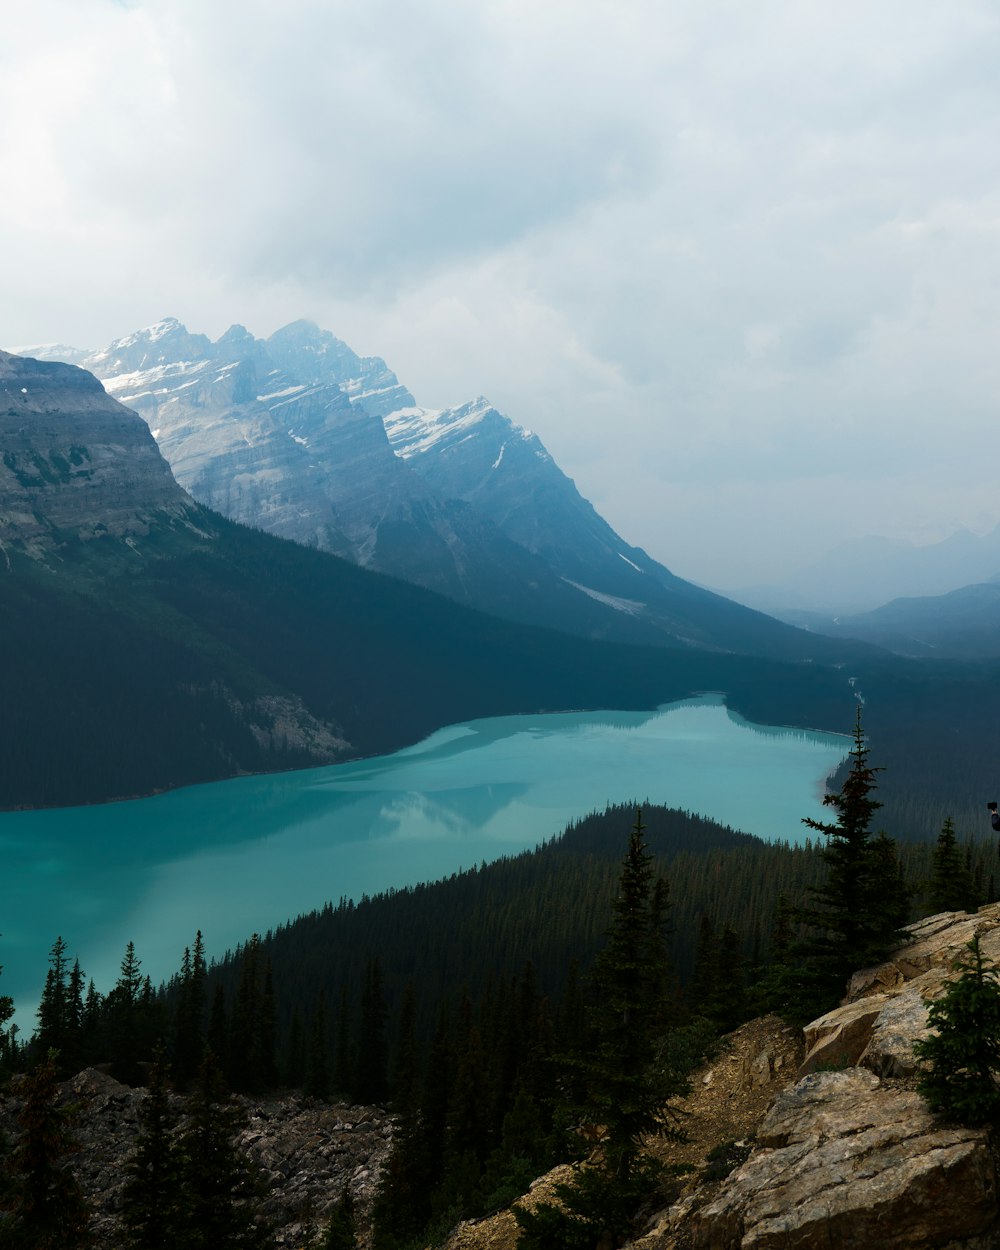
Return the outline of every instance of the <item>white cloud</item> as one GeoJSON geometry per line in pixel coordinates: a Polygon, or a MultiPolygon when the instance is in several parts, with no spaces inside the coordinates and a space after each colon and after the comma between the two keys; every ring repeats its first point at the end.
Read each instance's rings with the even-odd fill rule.
{"type": "Polygon", "coordinates": [[[542,437],[585,492],[632,539],[687,574],[717,581],[799,559],[799,550],[864,530],[924,532],[948,518],[985,527],[1000,516],[977,477],[997,454],[1000,90],[995,79],[1000,18],[987,0],[959,0],[946,6],[801,0],[710,2],[459,0],[212,0],[41,0],[20,9],[0,49],[0,157],[9,189],[0,202],[5,257],[0,342],[58,339],[94,345],[170,312],[215,335],[236,319],[262,334],[301,314],[319,320],[362,351],[384,355],[424,403],[455,403],[482,391],[542,437]]]}

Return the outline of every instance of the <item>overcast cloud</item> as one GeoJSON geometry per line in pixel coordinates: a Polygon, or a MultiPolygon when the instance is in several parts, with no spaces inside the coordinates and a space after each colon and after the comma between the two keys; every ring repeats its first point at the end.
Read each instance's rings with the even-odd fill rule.
{"type": "Polygon", "coordinates": [[[683,2],[667,0],[143,0],[35,0],[6,15],[0,57],[1,344],[59,341],[92,347],[170,314],[215,337],[236,321],[262,336],[300,315],[316,320],[363,353],[383,355],[424,405],[449,406],[481,393],[538,434],[591,500],[624,535],[688,578],[730,587],[778,575],[845,537],[872,532],[927,541],[963,524],[982,532],[1000,521],[996,468],[1000,451],[1000,11],[986,0],[683,2]]]}

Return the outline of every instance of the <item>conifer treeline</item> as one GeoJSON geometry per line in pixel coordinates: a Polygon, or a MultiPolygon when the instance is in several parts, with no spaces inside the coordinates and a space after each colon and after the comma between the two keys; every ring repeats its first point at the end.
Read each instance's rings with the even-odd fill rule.
{"type": "MultiPolygon", "coordinates": [[[[397,1250],[435,1225],[506,1202],[549,1163],[565,1155],[565,1128],[552,1095],[554,1063],[580,1043],[586,1014],[582,985],[607,932],[618,885],[622,835],[634,818],[634,807],[619,805],[574,824],[564,835],[539,849],[427,885],[334,905],[249,942],[216,965],[208,965],[199,933],[167,986],[154,991],[130,943],[116,985],[102,996],[56,939],[32,1045],[23,1048],[0,1026],[0,1066],[22,1066],[55,1051],[63,1074],[100,1061],[126,1081],[145,1080],[158,1039],[166,1044],[177,1085],[192,1088],[207,1043],[231,1089],[258,1093],[281,1085],[364,1103],[392,1103],[405,1150],[394,1155],[380,1217],[379,1250],[397,1250]]],[[[693,1063],[704,1045],[705,1029],[728,1030],[766,1004],[764,969],[789,949],[788,932],[822,894],[830,869],[828,847],[769,844],[675,809],[646,808],[647,843],[670,892],[657,904],[667,918],[675,1005],[672,1052],[693,1063]]],[[[994,843],[958,842],[949,821],[935,846],[912,844],[899,847],[900,899],[912,895],[912,916],[994,900],[994,843]]]]}
{"type": "MultiPolygon", "coordinates": [[[[583,819],[542,847],[431,883],[329,905],[248,943],[209,966],[200,933],[183,953],[179,972],[157,991],[151,985],[131,944],[125,953],[118,983],[102,996],[77,962],[70,965],[62,936],[53,945],[32,1054],[58,1050],[64,1072],[95,1062],[110,1062],[124,1079],[134,1079],[136,1056],[147,1061],[158,1036],[168,1041],[176,1078],[193,1078],[207,1036],[235,1089],[258,1090],[281,1082],[370,1101],[383,1097],[405,993],[411,987],[414,1036],[422,1047],[432,1038],[444,1003],[453,1008],[461,992],[475,1002],[522,975],[529,963],[540,994],[556,1003],[565,993],[570,968],[586,971],[609,923],[622,833],[634,816],[634,805],[617,805],[583,819]]],[[[698,994],[705,983],[706,952],[751,970],[766,960],[778,905],[800,909],[825,878],[820,846],[768,843],[689,813],[653,806],[644,808],[648,846],[671,891],[670,955],[681,988],[698,994]]],[[[949,821],[938,845],[905,842],[897,848],[903,873],[913,892],[912,916],[952,906],[980,904],[998,897],[994,841],[958,840],[949,821]]],[[[0,1065],[17,1065],[9,1033],[0,1028],[0,1065]]]]}

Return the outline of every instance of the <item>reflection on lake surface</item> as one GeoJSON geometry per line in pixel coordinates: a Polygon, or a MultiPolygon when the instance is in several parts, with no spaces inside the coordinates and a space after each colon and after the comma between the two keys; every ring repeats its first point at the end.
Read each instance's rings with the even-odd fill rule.
{"type": "Polygon", "coordinates": [[[126,943],[133,939],[144,970],[156,981],[177,969],[183,949],[201,927],[209,956],[327,901],[418,883],[528,848],[561,831],[568,822],[610,802],[651,801],[690,810],[763,837],[803,840],[802,816],[821,817],[823,782],[849,750],[850,740],[838,735],[751,725],[725,708],[720,696],[704,696],[645,713],[608,711],[495,718],[445,728],[419,744],[388,756],[335,766],[196,786],[141,800],[100,806],[0,814],[0,854],[4,868],[0,894],[0,992],[14,995],[22,1028],[30,1030],[51,944],[60,933],[102,991],[113,984],[126,943]]]}

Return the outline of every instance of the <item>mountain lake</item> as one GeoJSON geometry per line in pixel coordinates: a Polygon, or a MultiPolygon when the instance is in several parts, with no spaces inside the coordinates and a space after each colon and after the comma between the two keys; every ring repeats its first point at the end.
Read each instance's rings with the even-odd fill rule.
{"type": "Polygon", "coordinates": [[[0,854],[4,867],[0,896],[0,992],[14,996],[20,1027],[30,1033],[52,943],[59,935],[103,993],[113,986],[128,940],[155,984],[179,969],[183,949],[201,928],[209,959],[250,936],[331,902],[427,881],[528,849],[610,802],[657,802],[695,812],[767,839],[805,840],[802,817],[822,818],[825,780],[848,754],[851,739],[837,734],[757,726],[726,709],[722,695],[707,695],[644,712],[600,711],[493,718],[452,726],[392,755],[302,771],[254,776],[184,788],[144,799],[103,805],[0,814],[0,854]]]}

